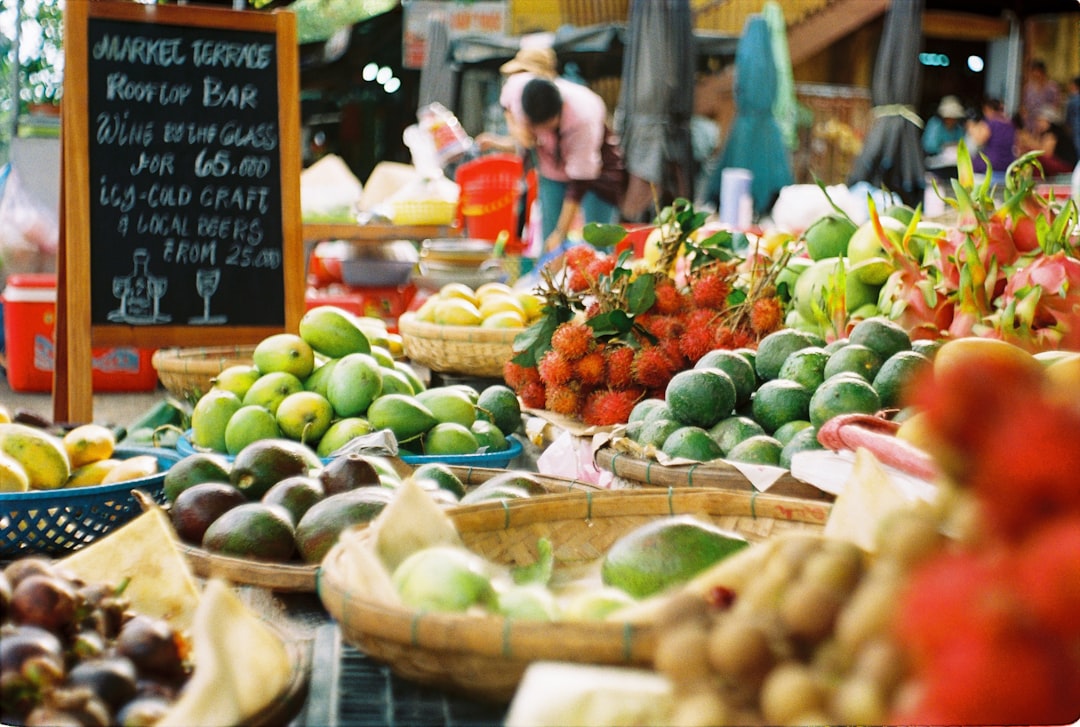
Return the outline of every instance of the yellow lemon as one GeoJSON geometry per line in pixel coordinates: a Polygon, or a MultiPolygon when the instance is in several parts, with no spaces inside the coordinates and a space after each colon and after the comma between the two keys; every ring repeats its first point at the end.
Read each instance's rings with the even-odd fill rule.
{"type": "Polygon", "coordinates": [[[463,283],[457,282],[444,284],[440,289],[439,294],[440,299],[463,299],[475,305],[479,302],[475,292],[471,287],[463,283]]]}
{"type": "Polygon", "coordinates": [[[98,424],[90,423],[78,426],[67,432],[63,437],[63,444],[68,456],[72,468],[77,468],[86,464],[111,457],[116,445],[115,434],[108,428],[98,424]]]}
{"type": "Polygon", "coordinates": [[[477,307],[472,302],[459,298],[450,298],[439,302],[435,305],[434,316],[434,323],[442,325],[476,326],[481,323],[483,317],[477,307]]]}
{"type": "Polygon", "coordinates": [[[439,301],[438,297],[429,297],[415,310],[415,316],[418,321],[430,323],[434,322],[434,315],[436,306],[439,301]]]}
{"type": "Polygon", "coordinates": [[[522,305],[527,320],[531,321],[540,317],[542,313],[543,302],[540,297],[533,293],[528,291],[520,291],[516,294],[519,303],[522,305]]]}
{"type": "Polygon", "coordinates": [[[480,325],[484,328],[521,328],[525,326],[525,321],[522,314],[508,310],[506,311],[499,311],[485,317],[480,325]]]}
{"type": "Polygon", "coordinates": [[[479,310],[482,316],[486,318],[495,313],[508,311],[518,313],[524,319],[526,314],[523,305],[512,295],[503,295],[491,294],[481,300],[479,310]]]}
{"type": "Polygon", "coordinates": [[[496,294],[514,296],[514,291],[507,284],[493,281],[485,283],[476,288],[475,293],[476,297],[481,301],[489,295],[496,294]]]}

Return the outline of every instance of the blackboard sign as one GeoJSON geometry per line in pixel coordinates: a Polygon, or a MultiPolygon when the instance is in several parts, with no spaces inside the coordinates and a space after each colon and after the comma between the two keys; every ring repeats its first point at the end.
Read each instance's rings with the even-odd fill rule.
{"type": "Polygon", "coordinates": [[[70,345],[81,352],[87,331],[95,345],[129,344],[149,348],[254,342],[271,333],[296,329],[304,308],[304,265],[299,206],[300,136],[295,18],[288,12],[231,11],[209,6],[98,2],[70,2],[65,12],[65,84],[63,110],[63,258],[59,269],[70,345]]]}
{"type": "Polygon", "coordinates": [[[135,23],[92,18],[88,27],[89,165],[92,205],[90,209],[92,316],[93,324],[285,325],[280,174],[276,39],[275,34],[135,23]]]}

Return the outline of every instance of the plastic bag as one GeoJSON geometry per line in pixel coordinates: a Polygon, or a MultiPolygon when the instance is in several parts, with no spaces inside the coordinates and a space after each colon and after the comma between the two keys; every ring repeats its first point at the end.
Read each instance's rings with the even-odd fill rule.
{"type": "Polygon", "coordinates": [[[22,185],[14,167],[8,162],[0,171],[0,289],[10,274],[46,272],[55,272],[59,233],[56,214],[48,210],[44,204],[30,195],[22,185]]]}
{"type": "Polygon", "coordinates": [[[440,168],[444,168],[468,153],[473,149],[474,141],[464,129],[455,115],[438,102],[432,102],[417,111],[420,128],[433,139],[437,162],[440,168]]]}

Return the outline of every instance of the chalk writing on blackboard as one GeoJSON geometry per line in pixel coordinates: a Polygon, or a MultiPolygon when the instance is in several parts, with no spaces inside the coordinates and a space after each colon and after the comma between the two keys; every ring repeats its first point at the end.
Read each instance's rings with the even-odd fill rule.
{"type": "Polygon", "coordinates": [[[141,23],[92,17],[88,25],[88,109],[90,148],[91,317],[94,324],[161,325],[179,320],[191,325],[272,326],[284,323],[283,252],[280,139],[276,35],[267,32],[141,23]]]}

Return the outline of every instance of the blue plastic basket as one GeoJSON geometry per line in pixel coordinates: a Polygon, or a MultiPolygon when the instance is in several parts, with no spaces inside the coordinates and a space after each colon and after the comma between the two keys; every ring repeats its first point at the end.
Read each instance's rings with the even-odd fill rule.
{"type": "Polygon", "coordinates": [[[161,448],[118,447],[113,456],[119,460],[141,455],[153,455],[158,459],[159,472],[152,476],[112,484],[68,489],[32,491],[17,493],[0,493],[0,559],[7,560],[34,554],[59,556],[85,546],[141,514],[142,508],[131,492],[135,489],[143,491],[160,504],[164,504],[164,472],[182,458],[175,450],[161,448]]]}
{"type": "MultiPolygon", "coordinates": [[[[495,468],[505,468],[516,457],[522,453],[523,445],[514,435],[506,436],[508,448],[502,451],[455,455],[413,455],[405,454],[401,455],[401,460],[410,465],[417,466],[427,463],[495,468]]],[[[198,451],[191,442],[191,430],[187,430],[178,440],[176,446],[176,451],[183,456],[194,454],[198,451]]],[[[234,457],[219,453],[230,462],[234,457]]],[[[324,458],[323,462],[329,462],[330,458],[324,458]]]]}

